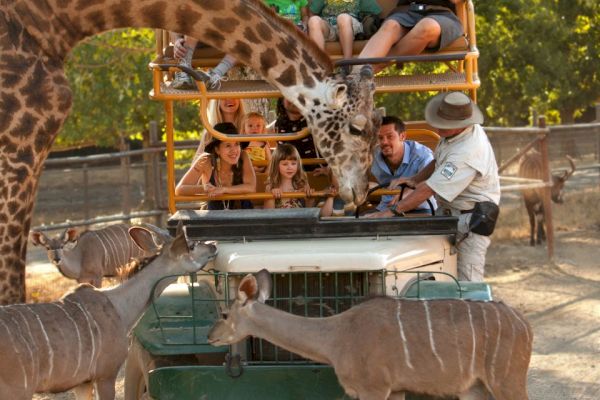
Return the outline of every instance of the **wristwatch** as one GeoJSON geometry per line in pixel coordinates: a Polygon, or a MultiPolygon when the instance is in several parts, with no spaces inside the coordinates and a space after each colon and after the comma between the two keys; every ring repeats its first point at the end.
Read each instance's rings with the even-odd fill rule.
{"type": "Polygon", "coordinates": [[[399,216],[404,217],[406,216],[404,212],[401,212],[397,211],[395,203],[393,206],[388,209],[395,215],[393,216],[399,216]]]}

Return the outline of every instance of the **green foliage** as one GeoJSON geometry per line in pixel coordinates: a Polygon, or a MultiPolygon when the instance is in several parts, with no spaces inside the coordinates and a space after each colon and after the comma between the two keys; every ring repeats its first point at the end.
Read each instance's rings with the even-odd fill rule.
{"type": "MultiPolygon", "coordinates": [[[[61,147],[93,144],[103,146],[113,146],[118,143],[120,135],[129,136],[145,136],[149,120],[157,120],[160,126],[164,126],[164,113],[162,103],[150,100],[148,94],[152,87],[152,78],[147,64],[153,58],[154,35],[152,30],[126,29],[112,31],[93,37],[79,44],[71,54],[66,64],[66,71],[74,96],[73,109],[63,129],[56,140],[55,146],[61,147]]],[[[198,121],[197,106],[191,103],[177,104],[176,126],[183,130],[198,129],[198,121]]]]}
{"type": "MultiPolygon", "coordinates": [[[[486,116],[486,125],[525,125],[530,123],[532,109],[547,115],[549,123],[570,122],[598,99],[600,90],[600,2],[596,0],[503,0],[499,1],[475,1],[478,46],[480,50],[479,71],[482,85],[478,93],[478,101],[486,116]]],[[[164,114],[161,102],[152,101],[148,97],[153,82],[147,64],[153,58],[154,38],[152,30],[125,29],[108,32],[91,38],[77,46],[67,61],[67,74],[74,92],[74,105],[71,115],[55,143],[59,146],[72,146],[86,144],[114,146],[122,135],[130,137],[145,137],[149,121],[154,119],[164,128],[164,114]]],[[[407,120],[421,120],[426,101],[435,93],[380,94],[375,100],[379,106],[385,105],[388,114],[395,114],[407,120]]],[[[200,126],[197,103],[185,102],[175,106],[175,127],[182,137],[197,137],[200,126]]],[[[441,72],[447,67],[442,64],[405,64],[403,72],[441,72]]]]}
{"type": "Polygon", "coordinates": [[[479,94],[479,101],[487,115],[487,124],[506,125],[521,125],[530,123],[530,108],[550,117],[548,123],[568,123],[598,99],[600,90],[600,2],[592,0],[505,0],[500,2],[476,1],[478,47],[481,53],[479,67],[482,84],[479,94]]]}

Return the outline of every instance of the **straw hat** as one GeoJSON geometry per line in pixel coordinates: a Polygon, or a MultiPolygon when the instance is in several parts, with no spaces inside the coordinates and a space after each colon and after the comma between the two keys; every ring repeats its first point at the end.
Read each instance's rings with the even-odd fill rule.
{"type": "Polygon", "coordinates": [[[454,129],[465,128],[474,124],[482,124],[484,119],[480,110],[476,104],[474,104],[468,96],[461,92],[451,92],[437,95],[430,100],[427,105],[425,111],[425,119],[432,127],[440,129],[454,129]]]}

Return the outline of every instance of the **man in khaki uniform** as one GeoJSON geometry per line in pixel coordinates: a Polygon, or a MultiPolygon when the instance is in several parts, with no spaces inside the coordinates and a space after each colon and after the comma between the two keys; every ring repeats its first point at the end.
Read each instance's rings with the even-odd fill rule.
{"type": "Polygon", "coordinates": [[[490,242],[489,235],[493,229],[496,215],[492,217],[491,229],[481,234],[472,231],[481,231],[479,222],[473,225],[472,220],[474,208],[478,214],[478,203],[486,204],[497,210],[500,198],[500,188],[496,160],[490,143],[482,127],[483,117],[477,105],[473,104],[468,96],[460,92],[438,94],[427,103],[425,114],[427,122],[436,129],[442,138],[434,154],[434,160],[418,174],[410,178],[401,178],[392,182],[391,186],[405,183],[416,188],[409,195],[386,210],[375,215],[379,217],[399,215],[416,207],[434,193],[438,202],[438,209],[435,214],[455,216],[459,217],[457,242],[458,258],[458,280],[483,281],[485,257],[490,242]]]}

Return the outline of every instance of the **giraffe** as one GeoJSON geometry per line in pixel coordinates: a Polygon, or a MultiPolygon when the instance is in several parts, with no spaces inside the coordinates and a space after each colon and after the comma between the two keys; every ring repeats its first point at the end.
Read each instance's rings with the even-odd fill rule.
{"type": "Polygon", "coordinates": [[[291,24],[280,18],[259,0],[0,0],[0,162],[0,276],[0,304],[23,302],[25,293],[24,271],[27,239],[39,177],[50,148],[70,111],[72,96],[63,68],[65,57],[76,44],[85,38],[110,29],[125,27],[161,28],[190,35],[235,57],[259,72],[297,106],[306,118],[318,148],[340,182],[340,194],[350,210],[365,200],[367,188],[367,170],[371,162],[371,152],[381,118],[373,106],[374,83],[370,71],[366,68],[359,74],[345,76],[334,74],[330,59],[291,24]]]}

